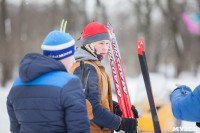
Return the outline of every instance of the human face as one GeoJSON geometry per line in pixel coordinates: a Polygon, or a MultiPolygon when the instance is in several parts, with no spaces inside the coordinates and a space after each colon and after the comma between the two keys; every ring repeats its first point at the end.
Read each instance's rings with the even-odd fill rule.
{"type": "Polygon", "coordinates": [[[109,42],[111,41],[107,40],[100,40],[102,41],[98,41],[93,43],[96,50],[99,55],[100,53],[103,57],[104,59],[108,51],[109,46],[109,42]]]}

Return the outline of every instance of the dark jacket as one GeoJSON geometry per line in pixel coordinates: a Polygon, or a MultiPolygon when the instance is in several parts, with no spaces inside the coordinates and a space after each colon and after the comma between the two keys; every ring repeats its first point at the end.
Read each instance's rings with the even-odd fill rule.
{"type": "Polygon", "coordinates": [[[78,48],[76,53],[75,54],[75,58],[77,62],[76,62],[70,70],[70,72],[75,73],[73,74],[79,75],[80,73],[80,60],[84,61],[85,65],[85,67],[89,67],[90,71],[87,84],[89,88],[89,96],[87,100],[87,107],[90,120],[91,128],[91,132],[94,133],[111,133],[113,129],[114,130],[118,128],[120,124],[120,119],[118,115],[113,114],[113,106],[112,95],[109,77],[105,70],[105,69],[102,63],[90,53],[80,48],[78,48]],[[94,62],[96,65],[93,64],[94,62]],[[103,89],[102,87],[103,84],[103,89]]]}
{"type": "Polygon", "coordinates": [[[200,114],[199,116],[200,110],[200,86],[196,87],[192,93],[192,90],[190,88],[184,85],[178,87],[172,92],[171,101],[172,111],[174,116],[178,119],[183,120],[189,121],[200,122],[200,114]]]}
{"type": "Polygon", "coordinates": [[[90,125],[87,112],[86,106],[85,97],[83,93],[80,79],[76,76],[68,73],[65,68],[63,64],[56,60],[36,53],[31,53],[26,55],[23,59],[20,64],[19,71],[19,77],[15,81],[13,85],[7,98],[7,106],[8,112],[10,119],[10,129],[12,133],[64,133],[90,133],[90,125]]]}

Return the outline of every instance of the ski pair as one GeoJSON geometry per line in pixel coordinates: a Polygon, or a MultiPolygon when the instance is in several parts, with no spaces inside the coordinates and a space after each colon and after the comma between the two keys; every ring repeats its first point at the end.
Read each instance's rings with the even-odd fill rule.
{"type": "Polygon", "coordinates": [[[155,133],[161,133],[161,130],[158,117],[157,112],[157,111],[154,100],[151,84],[148,68],[147,62],[146,59],[145,51],[144,47],[143,38],[141,38],[140,41],[137,42],[137,48],[139,60],[140,64],[143,77],[145,85],[148,98],[148,99],[150,106],[151,113],[153,122],[154,130],[155,133]]]}
{"type": "Polygon", "coordinates": [[[108,52],[108,56],[112,73],[113,80],[117,97],[119,106],[122,112],[122,117],[131,118],[135,118],[133,113],[131,109],[132,104],[131,103],[127,86],[125,77],[123,68],[120,54],[116,38],[115,34],[112,27],[110,23],[107,24],[107,29],[108,29],[111,41],[110,42],[108,52]]]}

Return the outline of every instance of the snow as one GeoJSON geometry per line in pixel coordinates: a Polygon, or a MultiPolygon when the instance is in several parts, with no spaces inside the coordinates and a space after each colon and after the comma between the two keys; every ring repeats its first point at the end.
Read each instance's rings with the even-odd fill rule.
{"type": "Polygon", "coordinates": [[[9,123],[9,119],[7,111],[6,104],[7,96],[12,85],[12,82],[10,82],[5,86],[7,87],[0,87],[0,133],[9,133],[9,128],[10,124],[9,123]]]}
{"type": "MultiPolygon", "coordinates": [[[[166,77],[162,74],[158,73],[151,73],[150,75],[154,97],[155,101],[160,100],[164,101],[169,102],[169,96],[172,90],[176,88],[175,84],[177,83],[182,84],[188,85],[193,90],[199,83],[200,79],[200,75],[199,73],[197,77],[195,77],[189,72],[186,72],[182,73],[178,79],[177,79],[166,77]]],[[[132,104],[133,104],[147,97],[143,79],[142,75],[137,76],[139,77],[135,77],[133,78],[127,77],[127,83],[132,104]]],[[[0,133],[9,133],[9,118],[7,113],[6,104],[6,99],[10,89],[13,81],[7,84],[6,87],[1,87],[0,90],[0,133]]],[[[200,132],[200,128],[196,128],[196,126],[194,122],[189,122],[183,121],[181,127],[190,127],[196,129],[195,133],[200,132]]],[[[117,95],[113,94],[113,99],[117,100],[116,96],[117,95]]]]}

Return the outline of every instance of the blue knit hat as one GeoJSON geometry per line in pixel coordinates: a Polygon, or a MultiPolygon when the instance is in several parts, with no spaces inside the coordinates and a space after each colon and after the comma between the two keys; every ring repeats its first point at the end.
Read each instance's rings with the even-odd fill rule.
{"type": "Polygon", "coordinates": [[[70,34],[58,31],[53,31],[49,33],[45,39],[41,47],[43,51],[43,55],[44,55],[48,56],[57,60],[63,59],[68,57],[74,55],[75,51],[75,42],[71,35],[70,34]]]}

